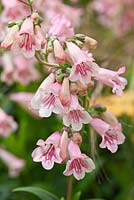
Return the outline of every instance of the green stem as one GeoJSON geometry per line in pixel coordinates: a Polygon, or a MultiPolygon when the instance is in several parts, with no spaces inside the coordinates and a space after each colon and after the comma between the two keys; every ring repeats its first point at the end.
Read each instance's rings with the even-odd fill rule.
{"type": "Polygon", "coordinates": [[[54,67],[60,67],[58,64],[54,63],[49,63],[46,61],[45,61],[39,57],[39,56],[36,52],[35,56],[38,61],[43,64],[47,66],[54,67]]]}
{"type": "Polygon", "coordinates": [[[67,188],[66,200],[71,200],[72,192],[72,187],[73,177],[71,175],[68,179],[67,188]]]}

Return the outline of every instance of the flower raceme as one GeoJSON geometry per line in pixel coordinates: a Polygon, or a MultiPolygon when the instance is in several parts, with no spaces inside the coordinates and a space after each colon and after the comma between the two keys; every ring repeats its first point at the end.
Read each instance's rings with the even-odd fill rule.
{"type": "MultiPolygon", "coordinates": [[[[13,56],[13,63],[12,63],[9,55],[5,62],[5,74],[2,76],[4,81],[8,81],[8,79],[18,81],[24,84],[28,84],[31,80],[35,80],[39,78],[32,68],[34,55],[43,65],[47,65],[49,74],[41,84],[34,95],[33,94],[29,94],[27,102],[24,103],[26,97],[26,93],[10,95],[11,99],[21,104],[22,106],[27,108],[30,100],[31,107],[39,117],[50,117],[52,113],[59,114],[63,119],[63,128],[61,132],[55,132],[46,139],[45,141],[41,139],[37,141],[37,148],[32,152],[32,157],[35,162],[41,162],[43,167],[48,170],[52,169],[55,163],[63,163],[69,155],[70,159],[67,163],[64,175],[69,176],[73,174],[77,180],[84,178],[85,174],[92,171],[95,167],[93,160],[81,152],[79,145],[82,141],[81,133],[86,130],[84,124],[90,124],[102,138],[102,141],[100,145],[101,148],[107,148],[113,153],[117,151],[118,145],[123,143],[125,139],[121,129],[121,126],[115,118],[107,112],[99,114],[98,118],[93,118],[92,108],[89,115],[89,102],[90,94],[89,89],[93,89],[95,80],[112,88],[112,92],[121,97],[127,83],[126,79],[119,76],[124,73],[126,69],[123,65],[118,71],[114,71],[102,68],[97,65],[90,50],[95,48],[97,44],[97,41],[90,37],[82,34],[74,34],[74,30],[70,21],[66,14],[65,15],[61,14],[54,16],[45,27],[43,31],[44,35],[42,35],[41,22],[39,22],[41,18],[38,13],[34,11],[20,22],[15,22],[15,25],[10,28],[8,33],[1,45],[3,48],[11,50],[14,52],[23,54],[26,58],[25,60],[21,54],[18,58],[13,56]],[[32,61],[28,58],[32,58],[32,61]]],[[[40,7],[42,0],[36,4],[36,1],[33,5],[33,8],[40,7]]],[[[5,133],[1,131],[1,135],[8,135],[8,131],[5,133]]],[[[46,5],[51,4],[55,4],[46,1],[46,5]]]]}

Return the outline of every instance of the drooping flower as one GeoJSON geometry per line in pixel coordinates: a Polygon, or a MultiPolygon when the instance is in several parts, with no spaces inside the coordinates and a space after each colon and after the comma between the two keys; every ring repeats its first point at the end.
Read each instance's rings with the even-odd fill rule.
{"type": "Polygon", "coordinates": [[[4,137],[8,137],[11,132],[16,131],[16,130],[18,126],[16,122],[14,121],[12,116],[8,115],[0,108],[0,135],[2,135],[4,137]]]}
{"type": "Polygon", "coordinates": [[[87,154],[82,154],[79,148],[79,146],[72,141],[70,141],[68,148],[69,153],[70,157],[70,160],[67,161],[67,165],[65,171],[62,173],[66,176],[69,176],[73,174],[76,179],[79,180],[84,178],[85,174],[85,172],[89,173],[90,172],[94,169],[95,169],[95,166],[93,160],[86,155],[87,154]]]}
{"type": "Polygon", "coordinates": [[[73,95],[71,95],[71,100],[69,108],[67,109],[63,115],[63,123],[65,126],[69,126],[71,125],[73,130],[76,131],[80,131],[82,127],[82,124],[88,124],[90,122],[91,118],[91,117],[88,113],[88,112],[84,110],[84,108],[80,105],[78,101],[77,96],[73,95]]]}
{"type": "Polygon", "coordinates": [[[34,28],[33,19],[29,17],[29,18],[26,19],[23,23],[18,33],[16,34],[15,41],[14,40],[12,47],[11,45],[11,50],[12,50],[17,53],[18,53],[22,52],[25,57],[29,57],[29,58],[34,56],[35,52],[35,50],[40,50],[41,48],[42,42],[43,41],[39,40],[38,35],[37,36],[34,32],[34,28]]]}
{"type": "Polygon", "coordinates": [[[52,169],[54,165],[54,162],[59,163],[63,162],[62,161],[62,157],[60,155],[60,144],[61,134],[60,132],[56,132],[54,133],[48,137],[46,141],[42,140],[43,139],[38,140],[37,144],[38,146],[32,153],[33,161],[37,162],[41,162],[43,167],[44,168],[48,170],[52,169]]]}
{"type": "Polygon", "coordinates": [[[100,82],[112,88],[112,92],[117,94],[120,98],[123,94],[123,90],[124,90],[127,83],[127,81],[124,77],[120,77],[119,75],[124,73],[126,71],[126,67],[124,66],[122,66],[118,71],[114,71],[102,68],[100,68],[98,72],[94,77],[94,79],[95,79],[100,82]]]}
{"type": "Polygon", "coordinates": [[[61,88],[61,84],[57,83],[58,82],[54,83],[53,84],[54,80],[54,76],[53,74],[54,73],[50,74],[48,78],[43,82],[37,91],[31,102],[31,107],[34,109],[38,109],[39,111],[39,116],[42,117],[49,117],[52,113],[53,112],[57,114],[61,114],[62,113],[64,109],[62,104],[61,103],[59,96],[59,92],[61,88]],[[47,86],[49,87],[46,87],[47,86]]]}
{"type": "Polygon", "coordinates": [[[25,164],[25,160],[21,159],[17,157],[11,153],[2,148],[0,148],[0,158],[3,162],[3,164],[4,162],[6,166],[7,164],[9,176],[11,177],[15,177],[19,176],[21,170],[24,168],[25,164]]]}
{"type": "Polygon", "coordinates": [[[91,79],[91,77],[97,73],[99,68],[95,62],[92,62],[92,58],[91,60],[89,56],[88,56],[86,52],[82,51],[78,46],[71,42],[66,42],[68,52],[69,56],[70,57],[72,61],[72,66],[73,64],[69,78],[71,81],[75,82],[79,80],[80,81],[84,84],[86,84],[90,83],[91,79]]]}
{"type": "Polygon", "coordinates": [[[122,132],[121,128],[121,124],[118,123],[114,125],[109,124],[102,120],[97,118],[95,118],[90,121],[90,123],[91,125],[102,138],[102,141],[99,146],[102,148],[108,148],[108,150],[109,150],[113,153],[115,153],[117,151],[118,147],[119,144],[123,144],[125,139],[125,137],[122,132]]]}

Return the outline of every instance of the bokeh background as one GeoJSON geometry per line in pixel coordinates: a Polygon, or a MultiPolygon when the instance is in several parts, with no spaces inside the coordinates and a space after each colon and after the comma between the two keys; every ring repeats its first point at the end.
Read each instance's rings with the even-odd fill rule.
{"type": "MultiPolygon", "coordinates": [[[[114,29],[112,24],[118,20],[118,16],[109,19],[114,21],[110,24],[106,25],[105,20],[103,23],[99,20],[100,14],[93,6],[96,1],[81,0],[75,2],[65,1],[66,4],[82,9],[82,15],[78,19],[78,25],[76,28],[76,33],[80,32],[89,35],[98,41],[98,48],[92,51],[94,57],[101,67],[103,67],[115,70],[120,66],[123,65],[127,66],[127,71],[125,75],[128,81],[128,84],[124,94],[124,97],[120,99],[111,93],[110,89],[103,87],[101,93],[95,102],[105,104],[118,118],[123,127],[123,132],[126,137],[125,143],[119,147],[117,153],[113,154],[106,150],[100,149],[98,148],[99,138],[96,139],[95,144],[95,149],[94,154],[96,166],[97,166],[93,173],[86,174],[85,178],[80,181],[73,180],[73,197],[76,193],[80,193],[80,200],[88,199],[115,200],[134,200],[134,27],[132,26],[129,31],[123,32],[122,30],[116,31],[122,27],[118,26],[114,29]]],[[[21,172],[18,177],[12,178],[9,176],[7,167],[0,159],[0,200],[35,200],[39,198],[27,193],[12,193],[12,189],[22,186],[36,186],[41,187],[61,197],[66,195],[67,179],[62,173],[66,165],[56,165],[51,171],[47,171],[42,168],[40,163],[34,163],[31,157],[31,153],[35,147],[36,141],[40,138],[46,139],[50,133],[51,133],[62,128],[61,120],[54,115],[50,118],[45,118],[41,119],[34,117],[25,109],[20,105],[8,99],[11,93],[24,91],[27,92],[35,92],[39,85],[46,75],[39,64],[36,62],[36,68],[42,75],[39,81],[34,82],[24,85],[17,82],[10,85],[0,81],[0,105],[8,114],[12,115],[19,125],[17,131],[13,133],[6,139],[0,136],[0,145],[17,156],[25,160],[26,164],[24,168],[21,172]]],[[[91,149],[90,136],[89,140],[83,135],[82,151],[91,156],[91,149]]],[[[1,4],[1,14],[3,10],[2,1],[1,4]]],[[[126,24],[131,20],[128,16],[126,24]]],[[[132,0],[133,6],[134,10],[134,2],[132,0]]],[[[1,49],[1,57],[3,53],[1,49]]],[[[0,70],[2,73],[2,65],[0,70]]],[[[116,4],[116,1],[112,1],[116,4]]]]}

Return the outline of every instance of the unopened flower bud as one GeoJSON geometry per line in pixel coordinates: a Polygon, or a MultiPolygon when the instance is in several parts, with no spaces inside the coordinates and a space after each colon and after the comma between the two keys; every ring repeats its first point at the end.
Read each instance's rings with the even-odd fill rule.
{"type": "Polygon", "coordinates": [[[81,137],[80,133],[76,132],[77,133],[73,133],[73,138],[71,139],[75,142],[73,143],[80,144],[82,141],[82,135],[81,137]]]}
{"type": "Polygon", "coordinates": [[[64,131],[61,137],[60,144],[60,155],[63,161],[66,159],[67,148],[69,140],[68,138],[68,134],[67,131],[64,131]]]}
{"type": "Polygon", "coordinates": [[[55,57],[59,63],[64,63],[66,59],[66,55],[64,51],[62,46],[58,40],[54,40],[54,44],[53,42],[54,48],[54,53],[55,57]]]}
{"type": "Polygon", "coordinates": [[[118,124],[118,120],[117,119],[112,112],[111,112],[107,110],[107,111],[101,113],[100,118],[102,119],[109,124],[113,125],[117,125],[118,124]]]}
{"type": "Polygon", "coordinates": [[[60,92],[60,99],[63,106],[69,106],[71,97],[70,96],[69,81],[70,80],[66,77],[65,77],[62,83],[62,86],[60,92]]]}
{"type": "Polygon", "coordinates": [[[94,39],[88,36],[86,36],[85,39],[85,45],[90,48],[95,49],[97,46],[97,41],[94,39]]]}

